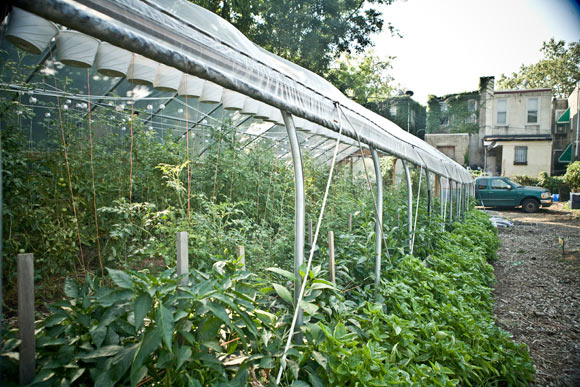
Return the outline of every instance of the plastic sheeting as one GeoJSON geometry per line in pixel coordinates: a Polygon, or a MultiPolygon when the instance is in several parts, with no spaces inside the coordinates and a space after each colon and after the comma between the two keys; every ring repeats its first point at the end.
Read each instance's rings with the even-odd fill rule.
{"type": "Polygon", "coordinates": [[[351,145],[358,145],[358,138],[363,143],[461,183],[472,182],[471,175],[462,167],[425,142],[406,132],[390,121],[350,100],[326,80],[311,72],[266,51],[251,42],[230,24],[211,12],[182,0],[15,0],[16,5],[51,20],[193,75],[203,78],[321,125],[327,128],[322,130],[338,132],[341,120],[344,135],[352,139],[351,145]],[[342,111],[347,120],[338,118],[342,111]]]}

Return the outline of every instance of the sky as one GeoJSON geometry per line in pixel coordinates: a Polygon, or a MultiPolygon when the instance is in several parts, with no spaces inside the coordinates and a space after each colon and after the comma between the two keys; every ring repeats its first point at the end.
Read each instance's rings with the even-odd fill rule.
{"type": "Polygon", "coordinates": [[[399,0],[392,4],[380,7],[385,20],[397,28],[403,37],[392,37],[388,30],[374,37],[376,55],[382,58],[394,55],[392,75],[403,90],[413,90],[416,101],[425,104],[430,94],[439,96],[466,91],[477,90],[480,76],[495,76],[497,80],[502,73],[510,74],[517,71],[522,64],[532,64],[542,58],[540,51],[543,42],[553,38],[570,42],[580,40],[580,4],[572,0],[399,0]]]}

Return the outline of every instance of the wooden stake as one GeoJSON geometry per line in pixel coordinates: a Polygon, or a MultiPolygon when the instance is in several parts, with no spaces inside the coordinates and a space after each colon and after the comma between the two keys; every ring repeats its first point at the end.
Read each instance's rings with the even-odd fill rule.
{"type": "Polygon", "coordinates": [[[352,214],[349,214],[348,219],[348,231],[351,232],[352,232],[352,214]]]}
{"type": "Polygon", "coordinates": [[[311,218],[309,221],[309,244],[312,245],[313,239],[313,223],[311,218]]]}
{"type": "Polygon", "coordinates": [[[240,245],[238,246],[237,247],[237,257],[240,258],[240,259],[241,264],[242,262],[243,270],[246,270],[245,255],[245,250],[244,246],[240,245]]]}
{"type": "Polygon", "coordinates": [[[328,235],[329,251],[329,263],[330,281],[334,284],[336,283],[335,278],[335,264],[334,243],[334,235],[333,231],[329,231],[328,235]]]}
{"type": "Polygon", "coordinates": [[[177,273],[178,277],[182,277],[180,280],[180,284],[187,285],[188,281],[188,232],[178,232],[176,245],[177,249],[177,273]]]}
{"type": "Polygon", "coordinates": [[[20,363],[19,372],[21,385],[28,385],[34,380],[35,374],[35,330],[34,307],[34,271],[33,254],[18,254],[17,259],[18,283],[18,325],[20,338],[21,342],[19,359],[20,363]]]}

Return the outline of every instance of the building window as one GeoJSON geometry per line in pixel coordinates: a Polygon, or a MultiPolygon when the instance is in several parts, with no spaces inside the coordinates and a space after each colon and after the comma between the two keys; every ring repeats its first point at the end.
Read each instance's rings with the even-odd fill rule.
{"type": "Polygon", "coordinates": [[[447,112],[448,110],[448,106],[447,102],[443,101],[444,102],[440,102],[440,110],[443,112],[447,112]]]}
{"type": "Polygon", "coordinates": [[[395,105],[391,105],[389,109],[391,117],[392,116],[396,116],[397,114],[397,106],[395,105]]]}
{"type": "Polygon", "coordinates": [[[538,111],[539,99],[537,98],[529,98],[527,101],[527,121],[525,121],[529,124],[537,124],[538,122],[538,111]]]}
{"type": "Polygon", "coordinates": [[[526,146],[516,146],[515,148],[515,152],[514,165],[527,165],[527,153],[528,147],[526,146]]]}
{"type": "Polygon", "coordinates": [[[568,110],[564,109],[556,109],[555,112],[555,132],[558,133],[565,133],[569,130],[570,121],[568,118],[567,122],[563,116],[566,112],[568,110]]]}
{"type": "Polygon", "coordinates": [[[475,112],[477,107],[477,103],[476,100],[472,99],[469,99],[467,105],[467,110],[470,112],[475,112]]]}
{"type": "Polygon", "coordinates": [[[507,100],[505,99],[499,99],[497,100],[496,101],[496,124],[499,125],[507,125],[507,100]]]}

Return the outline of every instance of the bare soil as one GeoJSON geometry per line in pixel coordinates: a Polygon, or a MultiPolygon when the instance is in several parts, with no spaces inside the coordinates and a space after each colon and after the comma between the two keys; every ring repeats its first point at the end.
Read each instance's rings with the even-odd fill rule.
{"type": "Polygon", "coordinates": [[[562,203],[556,203],[551,207],[529,215],[519,209],[501,210],[493,209],[498,215],[513,221],[514,225],[510,228],[499,228],[500,247],[498,251],[498,258],[494,265],[496,280],[494,295],[496,302],[494,310],[497,324],[513,334],[515,340],[527,344],[536,369],[536,377],[533,386],[580,386],[580,219],[567,211],[562,203]]]}

